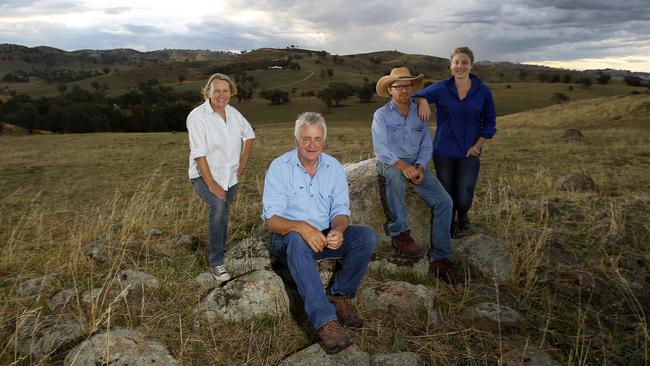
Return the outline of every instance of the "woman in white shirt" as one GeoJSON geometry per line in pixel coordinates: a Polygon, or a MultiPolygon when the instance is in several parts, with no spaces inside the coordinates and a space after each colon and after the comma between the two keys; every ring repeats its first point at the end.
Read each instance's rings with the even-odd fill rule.
{"type": "Polygon", "coordinates": [[[217,73],[209,78],[203,90],[205,102],[191,111],[187,118],[187,126],[190,146],[189,165],[189,178],[194,189],[201,199],[209,205],[208,226],[208,255],[211,271],[216,280],[222,282],[231,279],[224,265],[224,249],[227,236],[228,213],[237,189],[238,178],[245,172],[246,166],[252,147],[255,134],[249,123],[236,109],[229,105],[230,98],[237,94],[236,86],[228,76],[217,73]]]}

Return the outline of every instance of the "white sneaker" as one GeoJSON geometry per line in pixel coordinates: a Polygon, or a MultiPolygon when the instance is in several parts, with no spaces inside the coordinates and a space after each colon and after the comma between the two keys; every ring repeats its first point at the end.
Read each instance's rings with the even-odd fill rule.
{"type": "Polygon", "coordinates": [[[218,265],[220,266],[213,267],[211,268],[211,272],[215,280],[222,282],[230,280],[231,278],[230,274],[226,271],[225,265],[218,265]]]}

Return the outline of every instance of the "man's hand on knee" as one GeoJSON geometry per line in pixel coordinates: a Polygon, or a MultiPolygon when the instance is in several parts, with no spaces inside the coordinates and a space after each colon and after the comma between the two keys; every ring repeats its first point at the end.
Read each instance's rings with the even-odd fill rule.
{"type": "Polygon", "coordinates": [[[330,230],[327,236],[327,248],[334,250],[340,248],[343,242],[343,233],[338,230],[333,229],[331,230],[330,230]]]}

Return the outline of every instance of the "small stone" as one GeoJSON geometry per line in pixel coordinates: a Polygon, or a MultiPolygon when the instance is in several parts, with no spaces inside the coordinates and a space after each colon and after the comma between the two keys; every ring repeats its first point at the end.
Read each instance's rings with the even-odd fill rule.
{"type": "Polygon", "coordinates": [[[145,229],[144,232],[145,237],[159,236],[162,235],[163,232],[159,229],[155,228],[150,228],[152,229],[145,229]]]}
{"type": "Polygon", "coordinates": [[[191,235],[179,235],[174,243],[174,246],[179,247],[181,247],[189,249],[196,250],[199,246],[200,241],[198,237],[191,235]]]}
{"type": "Polygon", "coordinates": [[[150,288],[156,289],[160,287],[160,283],[156,277],[150,274],[143,272],[131,269],[124,269],[117,273],[114,279],[114,282],[120,285],[121,288],[135,288],[143,286],[150,288]]]}
{"type": "Polygon", "coordinates": [[[81,298],[81,302],[84,304],[89,305],[96,302],[102,294],[103,288],[96,288],[87,291],[82,294],[81,298]]]}
{"type": "Polygon", "coordinates": [[[571,128],[565,130],[562,136],[562,139],[566,141],[575,140],[581,140],[585,137],[584,136],[580,130],[575,128],[571,128]]]}
{"type": "Polygon", "coordinates": [[[596,185],[591,177],[583,173],[574,173],[569,175],[561,177],[555,182],[554,186],[556,190],[569,191],[593,191],[596,189],[596,185]]]}
{"type": "Polygon", "coordinates": [[[62,290],[48,300],[48,306],[51,311],[55,312],[64,307],[72,302],[76,295],[75,291],[71,290],[62,290]]]}
{"type": "Polygon", "coordinates": [[[51,274],[41,277],[35,278],[25,281],[18,285],[16,292],[19,296],[23,296],[23,297],[39,295],[57,282],[57,274],[51,274]]]}
{"type": "Polygon", "coordinates": [[[524,330],[520,323],[521,317],[519,313],[509,307],[489,302],[484,302],[472,306],[464,310],[460,317],[464,322],[473,327],[480,330],[490,332],[506,331],[507,330],[522,331],[524,330]]]}
{"type": "Polygon", "coordinates": [[[98,239],[85,244],[83,250],[83,254],[87,257],[99,263],[105,263],[108,259],[107,240],[103,239],[98,239]]]}
{"type": "Polygon", "coordinates": [[[204,272],[195,277],[194,281],[203,291],[211,290],[219,286],[220,283],[216,280],[210,272],[204,272]]]}
{"type": "Polygon", "coordinates": [[[560,364],[553,359],[547,352],[538,349],[531,345],[526,345],[506,352],[503,357],[503,362],[505,366],[560,366],[560,364]]]}

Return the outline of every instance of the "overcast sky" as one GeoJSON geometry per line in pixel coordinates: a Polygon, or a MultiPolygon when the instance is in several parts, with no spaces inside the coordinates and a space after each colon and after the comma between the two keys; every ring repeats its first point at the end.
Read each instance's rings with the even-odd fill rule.
{"type": "Polygon", "coordinates": [[[264,47],[285,47],[290,45],[342,54],[389,50],[446,57],[454,47],[467,45],[473,49],[478,60],[523,62],[575,69],[611,68],[650,72],[650,0],[462,0],[414,0],[392,1],[366,0],[295,1],[287,0],[184,0],[178,1],[150,0],[0,0],[0,43],[12,43],[30,46],[46,45],[66,50],[128,48],[146,51],[168,48],[224,50],[247,50],[264,47]]]}

